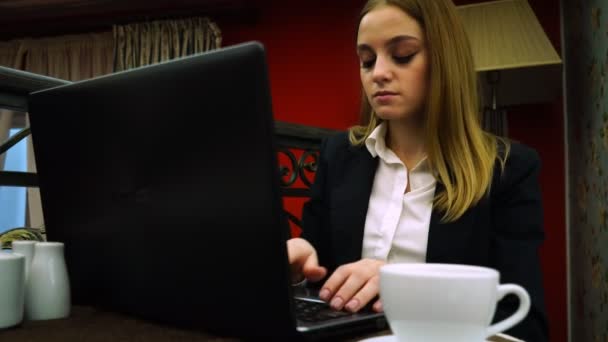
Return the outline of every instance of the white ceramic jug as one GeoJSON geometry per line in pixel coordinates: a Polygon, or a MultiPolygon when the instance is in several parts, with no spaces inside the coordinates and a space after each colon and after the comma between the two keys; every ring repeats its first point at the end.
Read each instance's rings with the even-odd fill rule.
{"type": "Polygon", "coordinates": [[[12,249],[13,253],[17,253],[23,255],[25,258],[25,273],[26,283],[29,276],[29,272],[32,260],[34,256],[35,250],[36,241],[24,240],[16,240],[12,242],[12,249]]]}
{"type": "Polygon", "coordinates": [[[35,246],[34,257],[31,264],[29,278],[26,286],[25,305],[26,317],[31,320],[43,320],[64,318],[70,315],[71,300],[69,279],[64,257],[64,247],[63,243],[53,242],[38,242],[35,246]]]}

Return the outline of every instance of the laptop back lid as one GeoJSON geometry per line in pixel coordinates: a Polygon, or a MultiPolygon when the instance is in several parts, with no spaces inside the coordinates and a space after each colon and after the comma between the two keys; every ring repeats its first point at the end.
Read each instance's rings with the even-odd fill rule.
{"type": "Polygon", "coordinates": [[[70,276],[74,303],[94,305],[162,322],[203,329],[221,334],[242,336],[287,335],[296,330],[292,311],[285,241],[290,233],[282,214],[269,84],[264,49],[259,43],[249,43],[187,58],[132,70],[34,93],[30,96],[30,119],[48,240],[65,242],[65,255],[70,276]]]}

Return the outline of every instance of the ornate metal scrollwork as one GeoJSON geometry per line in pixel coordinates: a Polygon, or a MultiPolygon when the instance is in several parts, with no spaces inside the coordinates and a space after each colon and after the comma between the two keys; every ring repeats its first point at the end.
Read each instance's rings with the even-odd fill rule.
{"type": "Polygon", "coordinates": [[[281,185],[285,188],[288,188],[294,185],[299,178],[308,189],[312,186],[312,182],[309,178],[308,173],[312,173],[316,172],[319,155],[319,151],[307,150],[303,152],[299,159],[295,155],[289,148],[280,148],[278,153],[287,157],[289,164],[287,165],[280,164],[281,185]]]}
{"type": "Polygon", "coordinates": [[[302,228],[302,224],[301,219],[300,219],[288,211],[287,210],[283,210],[284,212],[287,216],[288,220],[292,222],[294,224],[299,228],[302,228]]]}
{"type": "MultiPolygon", "coordinates": [[[[279,156],[282,193],[283,198],[293,198],[308,199],[311,194],[311,188],[318,164],[319,160],[319,150],[322,144],[322,140],[327,137],[336,133],[337,131],[290,123],[279,122],[275,122],[275,133],[277,138],[278,152],[279,156]]],[[[302,228],[302,223],[300,218],[284,209],[286,218],[297,227],[302,228]]]]}
{"type": "Polygon", "coordinates": [[[285,188],[293,185],[296,181],[298,177],[299,171],[299,164],[294,153],[287,148],[279,148],[278,153],[287,156],[287,157],[291,165],[279,165],[280,174],[281,178],[281,186],[285,188]],[[288,176],[288,180],[284,179],[288,176]]]}
{"type": "Polygon", "coordinates": [[[317,165],[319,156],[319,152],[317,151],[308,150],[303,152],[298,165],[299,167],[299,174],[300,178],[305,185],[309,188],[312,186],[312,181],[309,180],[306,171],[313,173],[315,173],[317,169],[317,165]],[[312,158],[312,161],[307,162],[308,158],[312,158]]]}
{"type": "MultiPolygon", "coordinates": [[[[310,175],[316,173],[319,155],[319,151],[311,150],[304,150],[298,159],[292,150],[285,148],[280,148],[278,153],[287,157],[287,165],[280,164],[281,185],[283,188],[283,197],[295,197],[306,198],[310,196],[310,188],[313,182],[310,175]],[[299,178],[305,187],[293,187],[299,178]]],[[[302,228],[302,220],[285,209],[284,211],[287,217],[295,226],[302,228]]]]}

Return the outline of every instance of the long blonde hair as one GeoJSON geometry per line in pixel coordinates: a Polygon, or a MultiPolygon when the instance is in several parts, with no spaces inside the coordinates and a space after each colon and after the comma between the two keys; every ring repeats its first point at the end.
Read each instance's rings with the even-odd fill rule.
{"type": "MultiPolygon", "coordinates": [[[[369,0],[360,14],[359,22],[368,13],[379,6],[388,5],[398,7],[418,22],[425,34],[430,68],[429,85],[425,108],[427,158],[431,167],[444,190],[437,193],[434,200],[434,207],[443,213],[443,222],[449,222],[457,220],[471,207],[477,204],[490,190],[496,159],[504,167],[510,146],[508,142],[482,130],[480,119],[477,80],[470,44],[463,25],[451,0],[369,0]],[[498,143],[504,144],[504,153],[499,153],[498,143]]],[[[349,136],[351,144],[361,146],[373,131],[382,121],[372,109],[367,97],[362,94],[361,117],[362,125],[351,128],[349,136]]]]}

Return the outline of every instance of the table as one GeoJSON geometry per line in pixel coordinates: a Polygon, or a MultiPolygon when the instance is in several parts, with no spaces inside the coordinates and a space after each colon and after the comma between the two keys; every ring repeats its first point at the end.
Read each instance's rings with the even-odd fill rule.
{"type": "Polygon", "coordinates": [[[151,341],[215,341],[220,342],[237,341],[230,339],[213,337],[200,332],[181,330],[151,323],[124,315],[100,310],[90,307],[74,306],[69,318],[65,319],[42,321],[25,321],[19,326],[4,330],[0,330],[0,341],[38,342],[42,341],[49,342],[60,342],[81,341],[92,342],[151,341]]]}
{"type": "MultiPolygon", "coordinates": [[[[126,341],[143,342],[200,341],[224,342],[239,341],[236,339],[215,337],[201,332],[177,329],[148,322],[128,316],[83,306],[74,306],[69,318],[56,320],[40,321],[25,321],[19,326],[0,331],[0,341],[21,342],[68,342],[75,341],[98,342],[121,342],[126,341]]],[[[380,334],[387,334],[390,332],[386,331],[380,334]]],[[[358,340],[369,336],[361,336],[358,340]]]]}
{"type": "MultiPolygon", "coordinates": [[[[201,332],[178,329],[152,323],[125,315],[83,306],[73,306],[70,317],[65,319],[42,321],[25,321],[19,326],[0,331],[0,341],[21,342],[70,342],[75,341],[98,342],[153,342],[157,341],[168,342],[177,341],[181,342],[186,341],[237,342],[237,339],[217,337],[201,332]]],[[[384,331],[364,336],[349,340],[354,342],[366,338],[383,335],[390,334],[390,331],[384,331]]],[[[495,336],[489,341],[498,342],[509,342],[510,340],[495,336]]]]}

